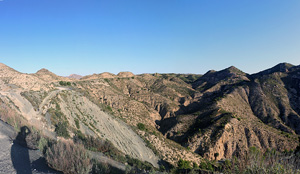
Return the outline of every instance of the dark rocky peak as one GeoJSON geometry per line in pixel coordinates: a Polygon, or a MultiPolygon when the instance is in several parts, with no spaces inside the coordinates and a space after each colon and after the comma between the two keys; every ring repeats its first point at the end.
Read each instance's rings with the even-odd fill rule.
{"type": "Polygon", "coordinates": [[[252,74],[251,76],[255,78],[259,77],[260,76],[271,74],[277,72],[288,73],[292,68],[293,70],[294,65],[287,63],[282,63],[278,64],[275,66],[269,69],[262,71],[258,73],[252,74]]]}
{"type": "Polygon", "coordinates": [[[202,77],[204,76],[208,76],[208,75],[216,73],[218,71],[213,70],[209,70],[209,71],[205,73],[202,77]]]}
{"type": "Polygon", "coordinates": [[[226,81],[229,79],[233,80],[234,79],[238,79],[243,80],[248,79],[247,76],[247,74],[237,68],[233,66],[231,66],[227,68],[220,71],[217,71],[211,70],[206,73],[196,81],[193,83],[193,87],[194,89],[197,88],[202,87],[200,88],[206,89],[213,86],[218,83],[225,80],[226,81]],[[203,86],[204,85],[206,86],[203,86]]]}
{"type": "Polygon", "coordinates": [[[294,66],[294,65],[287,63],[281,63],[267,70],[266,71],[270,73],[277,72],[288,72],[290,68],[294,66]]]}
{"type": "Polygon", "coordinates": [[[296,66],[294,66],[288,69],[290,73],[291,72],[300,72],[300,65],[296,66]]]}
{"type": "Polygon", "coordinates": [[[246,73],[245,73],[239,69],[234,66],[231,66],[223,70],[224,71],[234,74],[239,75],[246,75],[246,73]]]}
{"type": "Polygon", "coordinates": [[[212,78],[212,79],[216,79],[218,82],[218,80],[222,80],[226,78],[232,77],[236,76],[245,75],[247,74],[243,72],[237,68],[233,66],[231,66],[227,68],[220,71],[217,71],[211,70],[206,73],[201,77],[200,76],[199,81],[200,79],[204,79],[208,80],[212,78]]]}

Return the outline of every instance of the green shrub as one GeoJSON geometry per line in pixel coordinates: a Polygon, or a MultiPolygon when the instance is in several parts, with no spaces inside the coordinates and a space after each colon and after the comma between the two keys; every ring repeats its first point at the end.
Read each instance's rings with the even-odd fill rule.
{"type": "Polygon", "coordinates": [[[75,133],[75,134],[73,137],[75,143],[77,138],[77,140],[85,140],[85,135],[79,130],[78,129],[75,133]]]}
{"type": "Polygon", "coordinates": [[[129,165],[139,169],[144,169],[148,171],[152,170],[153,168],[152,164],[148,162],[147,161],[143,162],[138,159],[130,157],[131,156],[126,155],[126,160],[129,165]]]}
{"type": "Polygon", "coordinates": [[[181,159],[180,158],[178,162],[177,165],[178,163],[178,168],[181,169],[192,169],[191,164],[191,162],[186,160],[181,159]]]}
{"type": "Polygon", "coordinates": [[[153,131],[152,134],[156,136],[158,136],[158,133],[155,131],[153,131]]]}
{"type": "Polygon", "coordinates": [[[193,167],[194,169],[198,169],[199,167],[197,163],[193,162],[193,167]]]}
{"type": "Polygon", "coordinates": [[[209,161],[202,161],[200,164],[200,168],[205,170],[214,171],[214,169],[213,164],[209,161]]]}
{"type": "Polygon", "coordinates": [[[61,81],[58,83],[62,86],[66,86],[66,82],[62,81],[61,81]]]}
{"type": "Polygon", "coordinates": [[[160,165],[159,168],[160,171],[163,172],[166,170],[165,166],[164,165],[160,165]]]}
{"type": "Polygon", "coordinates": [[[43,137],[41,137],[38,143],[38,147],[40,151],[44,154],[46,152],[48,145],[48,140],[43,137]]]}
{"type": "Polygon", "coordinates": [[[141,131],[145,131],[145,129],[146,129],[144,124],[142,123],[138,123],[137,125],[138,129],[143,130],[141,131]]]}
{"type": "Polygon", "coordinates": [[[69,138],[70,136],[68,130],[68,126],[67,122],[58,122],[58,124],[56,126],[55,131],[57,135],[58,136],[66,138],[69,138]]]}
{"type": "Polygon", "coordinates": [[[76,124],[77,129],[81,129],[80,128],[79,120],[77,119],[73,120],[75,121],[75,126],[76,124]]]}
{"type": "Polygon", "coordinates": [[[217,158],[219,155],[219,153],[214,153],[215,160],[217,160],[217,158]]]}
{"type": "Polygon", "coordinates": [[[64,86],[71,86],[71,82],[61,81],[59,81],[59,85],[64,86]]]}
{"type": "Polygon", "coordinates": [[[105,109],[105,111],[110,112],[112,112],[112,108],[110,106],[106,106],[105,109]]]}

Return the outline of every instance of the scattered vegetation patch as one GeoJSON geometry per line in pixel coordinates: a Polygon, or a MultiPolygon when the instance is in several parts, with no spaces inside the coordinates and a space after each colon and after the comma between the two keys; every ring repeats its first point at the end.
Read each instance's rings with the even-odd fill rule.
{"type": "Polygon", "coordinates": [[[137,159],[133,158],[128,155],[126,155],[126,160],[129,165],[134,167],[134,168],[147,170],[148,171],[152,170],[154,168],[151,163],[147,162],[143,162],[137,159]]]}
{"type": "Polygon", "coordinates": [[[111,107],[107,105],[106,107],[106,111],[111,112],[112,112],[112,108],[111,107]]]}
{"type": "Polygon", "coordinates": [[[116,157],[116,158],[122,155],[122,151],[121,153],[110,141],[101,139],[100,138],[96,138],[89,136],[84,136],[81,131],[78,130],[73,138],[74,142],[78,144],[83,144],[86,149],[96,152],[101,152],[111,157],[116,157]]]}
{"type": "Polygon", "coordinates": [[[39,106],[42,101],[47,95],[48,94],[44,91],[24,91],[20,93],[21,95],[31,103],[35,110],[38,110],[39,108],[39,106]]]}
{"type": "Polygon", "coordinates": [[[117,168],[111,166],[106,163],[100,162],[97,160],[92,159],[93,166],[92,169],[91,173],[94,174],[121,174],[125,173],[125,172],[117,168]]]}
{"type": "Polygon", "coordinates": [[[275,150],[270,150],[264,153],[263,153],[255,147],[250,147],[248,156],[244,159],[240,159],[234,158],[231,161],[227,160],[225,162],[221,167],[221,170],[225,173],[232,173],[236,174],[241,173],[249,174],[256,173],[261,173],[265,174],[270,173],[279,174],[293,174],[300,173],[300,163],[299,154],[294,155],[293,153],[282,153],[275,150]]]}
{"type": "Polygon", "coordinates": [[[214,163],[208,160],[205,160],[201,162],[199,167],[201,167],[199,168],[205,170],[210,171],[214,171],[214,167],[215,169],[214,164],[214,163]]]}
{"type": "Polygon", "coordinates": [[[49,108],[47,112],[51,115],[51,122],[56,125],[57,123],[58,125],[58,122],[62,120],[66,120],[66,116],[59,110],[57,109],[49,108]]]}
{"type": "Polygon", "coordinates": [[[57,135],[58,136],[66,138],[69,138],[70,136],[68,130],[68,122],[64,122],[66,121],[62,122],[58,122],[55,127],[55,131],[57,135]]]}
{"type": "Polygon", "coordinates": [[[75,123],[77,129],[81,129],[80,128],[79,120],[78,119],[74,119],[75,123]]]}
{"type": "Polygon", "coordinates": [[[177,164],[178,165],[178,169],[192,169],[191,162],[186,160],[180,159],[179,160],[177,164]]]}
{"type": "Polygon", "coordinates": [[[71,82],[61,81],[60,80],[59,85],[64,86],[71,86],[71,82]]]}

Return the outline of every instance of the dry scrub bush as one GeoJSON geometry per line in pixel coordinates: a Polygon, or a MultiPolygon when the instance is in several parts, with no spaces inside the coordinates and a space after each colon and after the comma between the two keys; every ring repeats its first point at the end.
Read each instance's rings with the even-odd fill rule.
{"type": "Polygon", "coordinates": [[[18,114],[12,109],[4,103],[1,103],[1,98],[0,101],[0,119],[5,122],[14,127],[15,131],[20,133],[19,134],[23,133],[22,132],[22,128],[26,127],[30,132],[26,137],[25,136],[23,142],[18,142],[22,145],[26,145],[25,146],[31,149],[38,149],[38,144],[40,137],[40,133],[37,129],[33,128],[36,126],[32,124],[29,124],[27,120],[20,115],[18,114]]]}
{"type": "Polygon", "coordinates": [[[20,126],[20,125],[24,125],[26,123],[24,123],[25,121],[21,119],[21,116],[20,116],[12,109],[5,104],[0,102],[0,119],[4,121],[5,122],[6,122],[11,125],[17,130],[19,130],[20,126]]]}
{"type": "Polygon", "coordinates": [[[46,159],[50,167],[51,167],[57,170],[62,171],[67,174],[84,174],[89,173],[91,167],[89,155],[88,154],[82,145],[75,145],[70,141],[62,140],[53,145],[47,150],[46,155],[46,159]]]}
{"type": "Polygon", "coordinates": [[[101,163],[97,161],[92,162],[94,163],[92,170],[92,173],[95,174],[108,174],[112,173],[111,168],[111,166],[106,163],[101,163]]]}
{"type": "Polygon", "coordinates": [[[81,132],[77,132],[75,136],[73,138],[74,142],[79,144],[83,144],[86,149],[97,152],[101,152],[111,156],[118,156],[123,154],[109,141],[98,138],[95,138],[91,136],[84,136],[81,132]]]}
{"type": "Polygon", "coordinates": [[[250,152],[247,157],[243,160],[232,160],[232,165],[230,162],[226,166],[224,173],[234,173],[255,174],[300,174],[300,161],[299,156],[292,154],[281,153],[274,150],[270,152],[263,153],[254,147],[250,147],[250,152]]]}

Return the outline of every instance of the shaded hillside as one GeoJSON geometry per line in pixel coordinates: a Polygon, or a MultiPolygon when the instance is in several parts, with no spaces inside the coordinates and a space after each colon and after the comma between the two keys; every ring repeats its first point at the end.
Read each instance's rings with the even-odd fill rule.
{"type": "Polygon", "coordinates": [[[79,80],[67,79],[71,82],[69,86],[63,87],[57,82],[66,80],[46,70],[42,70],[32,75],[22,74],[3,65],[0,81],[1,99],[26,118],[36,124],[40,121],[40,126],[45,127],[47,131],[54,133],[60,122],[64,122],[71,138],[79,132],[90,136],[104,138],[112,142],[120,151],[133,157],[148,161],[155,165],[158,160],[154,155],[152,151],[161,159],[175,165],[180,158],[200,164],[202,158],[215,159],[218,153],[217,159],[232,158],[232,156],[245,157],[250,147],[255,146],[264,151],[271,149],[282,151],[295,149],[298,143],[298,136],[300,132],[300,67],[284,63],[264,71],[251,75],[245,73],[233,66],[220,71],[210,71],[203,75],[191,74],[145,74],[135,75],[129,72],[122,72],[117,75],[109,73],[96,74],[83,77],[79,80]],[[29,80],[27,86],[16,80],[23,76],[29,80]],[[124,131],[131,136],[122,139],[124,131]],[[143,138],[145,144],[140,147],[135,143],[141,144],[143,138]],[[8,71],[9,76],[3,74],[8,71]],[[143,150],[143,155],[138,154],[143,150]],[[142,139],[135,137],[139,135],[142,139]]]}
{"type": "Polygon", "coordinates": [[[248,75],[233,67],[217,72],[209,72],[197,80],[192,86],[203,94],[198,101],[198,110],[197,112],[180,115],[175,118],[170,120],[166,120],[164,124],[168,129],[162,131],[170,138],[185,146],[189,147],[194,151],[204,156],[214,159],[214,154],[219,153],[218,159],[229,158],[233,155],[244,156],[251,145],[258,147],[264,151],[268,149],[276,149],[281,151],[293,149],[297,146],[297,142],[299,131],[299,95],[297,91],[299,91],[299,72],[300,68],[284,64],[280,64],[270,69],[258,74],[252,75],[248,75]]]}
{"type": "MultiPolygon", "coordinates": [[[[252,75],[247,74],[236,68],[232,67],[219,71],[210,71],[202,76],[199,75],[197,80],[187,80],[176,74],[145,74],[139,75],[129,78],[120,78],[100,79],[89,81],[81,81],[79,84],[80,88],[89,91],[89,95],[100,103],[110,106],[114,114],[126,120],[128,124],[135,126],[140,122],[146,124],[152,130],[159,130],[165,137],[174,141],[203,156],[213,159],[215,152],[219,154],[218,158],[231,158],[232,155],[244,156],[247,152],[248,148],[255,145],[264,151],[268,149],[287,150],[294,149],[297,144],[298,123],[299,115],[297,110],[298,102],[289,102],[292,100],[297,101],[299,95],[290,95],[291,91],[295,92],[298,89],[290,89],[289,85],[298,86],[288,82],[289,78],[297,78],[297,74],[298,68],[294,66],[288,66],[291,70],[291,72],[283,70],[281,63],[265,73],[252,75]]],[[[153,140],[152,145],[157,146],[153,140]]],[[[146,134],[146,138],[151,140],[146,134]]]]}

